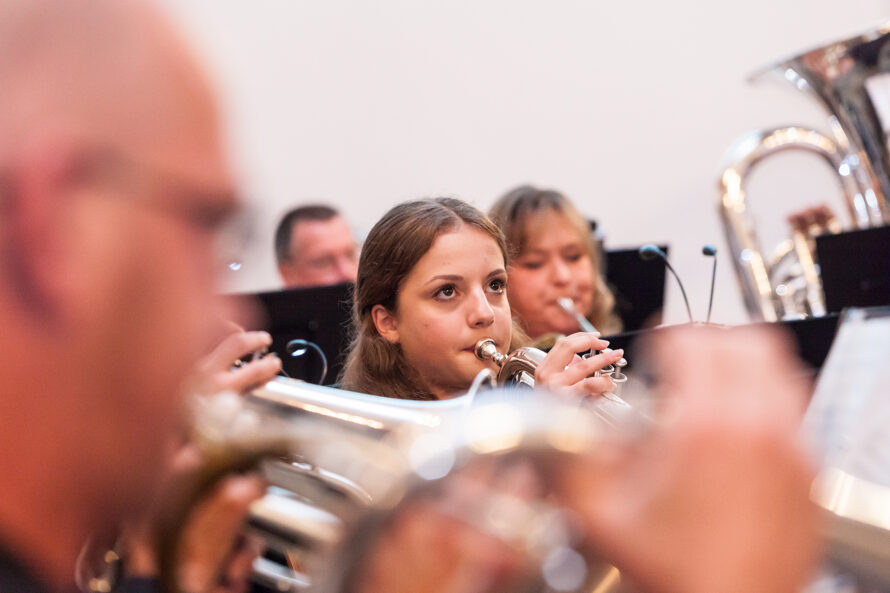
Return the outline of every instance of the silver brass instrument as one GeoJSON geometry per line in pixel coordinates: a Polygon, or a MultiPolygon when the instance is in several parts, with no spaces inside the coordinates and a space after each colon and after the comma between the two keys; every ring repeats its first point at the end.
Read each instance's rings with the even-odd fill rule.
{"type": "MultiPolygon", "coordinates": [[[[251,507],[248,530],[261,537],[273,554],[254,563],[255,578],[275,590],[328,593],[376,593],[387,590],[387,577],[402,576],[405,587],[434,583],[457,593],[484,591],[616,592],[621,585],[620,571],[602,561],[563,503],[556,472],[577,470],[589,473],[589,466],[576,464],[587,452],[600,450],[611,436],[626,437],[642,426],[640,415],[616,398],[596,398],[581,406],[529,390],[493,392],[438,402],[411,402],[340,391],[279,378],[244,399],[219,400],[199,412],[199,432],[212,459],[228,460],[228,467],[244,467],[240,459],[263,459],[260,468],[273,485],[266,496],[251,507]],[[424,572],[423,558],[450,557],[455,552],[462,563],[432,577],[424,572]],[[460,581],[460,576],[490,569],[485,580],[460,581]],[[410,537],[430,538],[418,543],[410,537]],[[447,540],[454,548],[442,549],[447,540]]],[[[163,547],[162,561],[169,593],[176,593],[175,545],[163,547]]],[[[532,374],[537,363],[526,361],[516,367],[532,374]]],[[[179,530],[184,513],[170,519],[167,525],[179,530]]]]}
{"type": "Polygon", "coordinates": [[[738,139],[726,153],[719,182],[721,218],[747,309],[752,318],[769,321],[785,318],[826,314],[818,268],[810,241],[799,233],[778,246],[773,254],[765,254],[761,248],[747,204],[744,186],[747,175],[760,161],[777,152],[794,149],[808,151],[821,157],[836,171],[852,229],[879,226],[889,222],[888,201],[890,194],[890,157],[886,132],[890,125],[890,24],[862,35],[827,45],[780,62],[755,75],[774,73],[817,99],[828,112],[829,135],[801,127],[785,127],[749,133],[738,139]]]}
{"type": "MultiPolygon", "coordinates": [[[[498,386],[521,386],[533,388],[535,384],[534,374],[537,367],[544,359],[546,355],[544,351],[531,347],[520,347],[508,355],[500,353],[492,339],[483,339],[476,344],[474,351],[479,360],[492,360],[499,368],[496,378],[498,386]]],[[[613,365],[609,365],[596,374],[610,376],[615,386],[614,395],[618,395],[621,388],[627,380],[627,376],[622,371],[627,364],[626,359],[622,358],[613,365]]]]}
{"type": "Polygon", "coordinates": [[[161,571],[168,591],[179,591],[177,557],[181,528],[196,502],[225,474],[257,467],[270,486],[266,495],[251,505],[247,520],[247,533],[261,540],[267,553],[254,562],[252,580],[277,591],[302,591],[313,585],[314,577],[341,537],[347,523],[368,510],[384,488],[404,470],[398,462],[393,465],[394,452],[417,434],[438,429],[460,416],[470,400],[460,397],[449,400],[429,402],[392,399],[334,389],[279,377],[243,398],[230,393],[196,400],[194,433],[207,459],[203,472],[187,485],[162,522],[159,539],[161,571]],[[362,461],[366,467],[358,469],[338,458],[332,462],[331,456],[338,448],[355,462],[362,461]],[[364,472],[374,473],[374,480],[368,480],[364,472]]]}
{"type": "MultiPolygon", "coordinates": [[[[179,591],[177,558],[181,529],[195,503],[223,473],[258,466],[270,485],[267,494],[250,507],[247,533],[261,539],[268,552],[254,562],[254,580],[278,591],[340,590],[355,586],[340,580],[364,569],[375,547],[367,548],[368,537],[382,535],[367,525],[371,518],[385,515],[424,488],[466,478],[454,477],[467,464],[480,464],[498,474],[519,461],[544,477],[551,461],[544,461],[583,450],[608,427],[620,423],[632,410],[617,397],[593,401],[581,411],[557,404],[545,395],[546,406],[539,402],[541,395],[509,393],[509,401],[499,401],[497,392],[433,402],[399,400],[349,392],[278,378],[243,399],[231,394],[204,401],[196,412],[196,433],[208,459],[208,469],[189,486],[163,522],[160,533],[162,579],[170,592],[179,591]]],[[[548,553],[568,553],[575,538],[570,527],[561,524],[560,512],[541,500],[514,500],[500,490],[500,478],[484,486],[492,509],[504,507],[521,513],[525,521],[535,517],[553,527],[551,535],[509,532],[499,522],[490,523],[484,514],[460,518],[490,537],[509,540],[527,538],[522,545],[534,550],[531,562],[543,562],[548,553]]],[[[599,578],[615,579],[614,568],[590,562],[584,570],[583,586],[599,578]]]]}
{"type": "Polygon", "coordinates": [[[504,355],[497,350],[495,343],[492,339],[483,339],[476,344],[474,351],[479,360],[492,360],[499,368],[496,379],[498,385],[535,387],[534,375],[536,367],[543,361],[546,355],[542,350],[530,347],[522,347],[517,349],[509,355],[504,355]]]}
{"type": "Polygon", "coordinates": [[[477,401],[444,442],[440,432],[419,437],[425,457],[415,461],[403,488],[391,493],[392,500],[378,499],[379,506],[358,523],[351,540],[334,556],[330,578],[323,583],[322,593],[374,593],[407,587],[413,590],[421,583],[426,590],[459,592],[554,591],[615,593],[622,582],[618,569],[600,560],[593,546],[577,528],[577,518],[559,504],[563,495],[553,479],[553,471],[566,471],[587,452],[600,445],[605,434],[623,420],[606,414],[609,403],[598,409],[564,405],[548,394],[513,391],[487,394],[477,401]],[[447,558],[446,570],[429,570],[420,557],[447,558]],[[421,534],[421,540],[398,541],[411,532],[421,534]],[[437,535],[441,530],[450,534],[450,544],[437,535]],[[422,547],[424,542],[435,543],[436,547],[422,547]]]}

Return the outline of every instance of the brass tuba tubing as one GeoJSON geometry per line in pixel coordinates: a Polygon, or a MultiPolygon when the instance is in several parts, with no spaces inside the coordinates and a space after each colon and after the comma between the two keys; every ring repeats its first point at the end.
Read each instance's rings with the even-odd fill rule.
{"type": "MultiPolygon", "coordinates": [[[[821,156],[838,174],[838,180],[851,216],[857,226],[869,222],[862,189],[850,174],[844,175],[847,158],[832,140],[819,132],[799,127],[787,127],[749,133],[740,138],[728,150],[724,167],[719,181],[720,195],[720,214],[735,269],[739,279],[747,309],[754,316],[765,321],[776,321],[785,315],[792,314],[777,295],[773,273],[777,262],[764,256],[757,236],[753,218],[748,210],[744,181],[757,164],[776,153],[791,150],[802,150],[821,156]]],[[[818,276],[811,253],[800,258],[812,315],[825,315],[825,307],[818,276]]]]}
{"type": "Polygon", "coordinates": [[[886,95],[886,76],[890,69],[890,23],[861,35],[824,46],[779,62],[754,75],[752,80],[773,73],[816,100],[827,110],[830,136],[808,128],[792,126],[747,133],[732,144],[725,157],[719,182],[719,209],[746,307],[751,318],[768,321],[811,315],[818,316],[826,313],[818,270],[808,243],[801,235],[782,243],[773,257],[765,256],[758,241],[744,190],[744,182],[751,169],[764,159],[778,152],[795,149],[815,153],[827,162],[837,174],[852,229],[880,226],[890,221],[890,153],[885,125],[890,115],[881,98],[886,95]],[[800,271],[786,279],[780,276],[780,265],[796,255],[800,271]]]}

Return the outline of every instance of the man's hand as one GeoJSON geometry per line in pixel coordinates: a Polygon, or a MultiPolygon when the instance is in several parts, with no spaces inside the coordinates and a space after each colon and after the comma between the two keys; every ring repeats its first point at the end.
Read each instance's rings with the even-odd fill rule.
{"type": "Polygon", "coordinates": [[[213,351],[200,361],[187,384],[187,392],[200,395],[211,395],[224,391],[231,391],[237,393],[244,393],[273,379],[281,371],[281,360],[274,354],[261,357],[234,368],[235,362],[255,352],[261,352],[268,348],[273,341],[269,333],[261,331],[246,331],[236,327],[213,351]]]}
{"type": "Polygon", "coordinates": [[[817,514],[808,497],[813,471],[795,440],[806,394],[788,344],[778,336],[758,330],[715,331],[698,329],[671,332],[655,346],[664,389],[664,413],[648,438],[611,456],[595,453],[575,471],[565,472],[568,504],[580,512],[593,545],[647,591],[663,593],[721,593],[730,592],[787,593],[800,590],[818,558],[817,514]]]}
{"type": "MultiPolygon", "coordinates": [[[[223,480],[196,506],[183,527],[178,564],[180,570],[178,575],[179,589],[191,593],[243,593],[248,590],[252,562],[259,552],[254,545],[244,540],[240,534],[242,524],[253,501],[264,495],[266,483],[256,475],[233,475],[223,480]]],[[[158,577],[158,564],[153,527],[153,515],[137,525],[130,527],[125,534],[126,554],[125,577],[158,577]]],[[[185,445],[173,456],[163,492],[173,492],[179,480],[187,479],[192,472],[198,471],[203,458],[195,446],[185,445]]]]}

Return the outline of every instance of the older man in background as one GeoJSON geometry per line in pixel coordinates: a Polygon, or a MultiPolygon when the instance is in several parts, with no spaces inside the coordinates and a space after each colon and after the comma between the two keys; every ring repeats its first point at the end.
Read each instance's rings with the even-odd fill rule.
{"type": "Polygon", "coordinates": [[[347,222],[339,212],[325,204],[303,205],[291,210],[283,216],[276,230],[275,239],[276,257],[279,273],[285,286],[289,288],[320,286],[356,281],[359,247],[347,222]]]}

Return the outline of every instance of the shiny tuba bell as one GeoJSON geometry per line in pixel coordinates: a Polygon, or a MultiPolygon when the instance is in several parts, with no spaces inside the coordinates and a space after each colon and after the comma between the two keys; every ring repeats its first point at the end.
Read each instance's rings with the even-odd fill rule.
{"type": "Polygon", "coordinates": [[[803,127],[787,127],[748,133],[737,140],[726,153],[719,182],[721,218],[747,309],[751,318],[768,321],[826,314],[824,299],[811,236],[803,228],[793,228],[792,236],[767,255],[762,250],[747,206],[744,186],[747,175],[759,162],[777,152],[794,149],[808,151],[822,157],[837,174],[850,222],[848,226],[855,229],[884,225],[889,221],[890,165],[886,130],[890,127],[890,24],[862,35],[827,45],[780,62],[754,75],[754,80],[766,74],[777,74],[800,90],[814,96],[828,112],[829,135],[803,127]]]}

